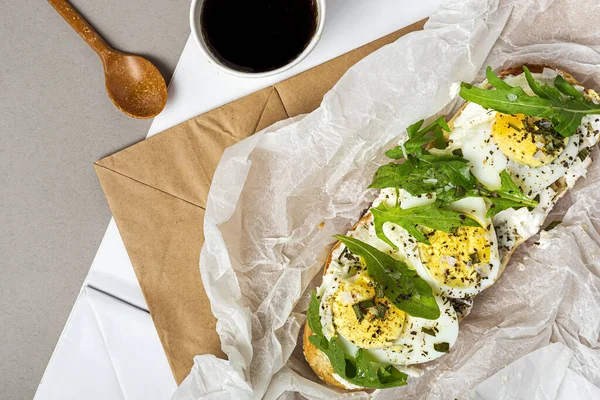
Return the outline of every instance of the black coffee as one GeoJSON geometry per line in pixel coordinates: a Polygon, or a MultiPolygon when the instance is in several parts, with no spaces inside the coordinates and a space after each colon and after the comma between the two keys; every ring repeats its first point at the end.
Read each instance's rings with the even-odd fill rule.
{"type": "Polygon", "coordinates": [[[283,66],[295,59],[306,47],[315,33],[317,22],[317,8],[314,0],[205,0],[202,8],[201,17],[202,33],[212,53],[225,65],[236,70],[250,72],[263,72],[273,70],[283,66]]]}

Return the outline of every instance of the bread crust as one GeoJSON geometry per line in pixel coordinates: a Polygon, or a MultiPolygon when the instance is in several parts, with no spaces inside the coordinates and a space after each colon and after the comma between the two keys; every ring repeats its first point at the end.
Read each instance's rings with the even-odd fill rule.
{"type": "MultiPolygon", "coordinates": [[[[304,329],[303,342],[303,349],[305,357],[311,367],[318,377],[327,384],[338,388],[347,389],[346,387],[336,380],[333,376],[334,372],[333,368],[326,355],[314,346],[308,339],[313,333],[306,322],[304,329]]],[[[501,78],[522,74],[524,65],[533,73],[540,73],[546,68],[553,69],[562,74],[566,81],[572,85],[581,85],[571,74],[551,66],[539,64],[523,64],[510,67],[502,71],[497,75],[501,78]]],[[[501,268],[498,277],[503,273],[512,255],[517,248],[527,240],[519,237],[509,252],[507,252],[501,260],[501,268]]],[[[554,185],[557,192],[555,198],[557,202],[567,191],[567,186],[564,178],[561,177],[554,185]]],[[[333,247],[329,254],[325,265],[323,274],[325,274],[332,261],[333,253],[342,243],[338,241],[333,247]]],[[[448,122],[449,127],[453,129],[454,122],[464,109],[469,102],[465,102],[461,108],[456,112],[448,122]]],[[[367,221],[371,214],[368,209],[363,216],[359,219],[352,229],[355,229],[359,224],[367,221]]],[[[585,88],[585,92],[598,100],[598,94],[585,88]]],[[[448,133],[446,133],[446,140],[448,140],[448,133]]]]}

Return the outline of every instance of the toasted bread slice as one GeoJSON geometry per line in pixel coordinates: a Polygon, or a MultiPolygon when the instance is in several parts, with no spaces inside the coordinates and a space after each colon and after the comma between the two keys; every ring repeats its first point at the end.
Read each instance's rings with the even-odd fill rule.
{"type": "MultiPolygon", "coordinates": [[[[333,376],[334,372],[333,368],[326,355],[314,346],[308,339],[312,332],[306,322],[304,329],[303,342],[303,348],[305,357],[314,372],[328,385],[344,389],[348,389],[333,376]]],[[[581,85],[573,76],[566,72],[550,66],[542,65],[533,65],[525,64],[532,73],[540,73],[546,68],[554,69],[558,72],[572,85],[581,85]]],[[[527,238],[518,237],[513,247],[502,256],[500,274],[504,271],[513,253],[527,238]]],[[[560,178],[552,186],[556,192],[555,201],[557,201],[566,193],[568,189],[565,178],[560,178]]],[[[518,75],[523,73],[523,65],[517,65],[501,71],[498,75],[501,78],[518,75]]],[[[360,223],[369,223],[372,217],[371,211],[367,211],[353,227],[353,231],[360,223]]],[[[325,264],[324,275],[332,261],[333,252],[342,244],[339,241],[332,249],[325,264]]],[[[453,116],[448,122],[451,130],[456,119],[466,106],[466,102],[453,116]]],[[[591,90],[585,89],[585,92],[592,98],[600,102],[600,98],[597,93],[591,90]]],[[[446,140],[448,140],[449,133],[446,131],[446,140]]]]}

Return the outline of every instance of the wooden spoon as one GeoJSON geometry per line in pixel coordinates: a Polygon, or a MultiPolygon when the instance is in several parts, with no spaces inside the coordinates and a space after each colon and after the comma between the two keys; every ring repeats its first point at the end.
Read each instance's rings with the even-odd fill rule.
{"type": "Polygon", "coordinates": [[[100,57],[104,66],[106,87],[109,96],[118,109],[130,116],[136,118],[152,118],[161,112],[165,105],[167,97],[167,89],[164,79],[156,67],[145,58],[121,52],[111,48],[84,18],[74,8],[67,0],[47,0],[100,57]]]}

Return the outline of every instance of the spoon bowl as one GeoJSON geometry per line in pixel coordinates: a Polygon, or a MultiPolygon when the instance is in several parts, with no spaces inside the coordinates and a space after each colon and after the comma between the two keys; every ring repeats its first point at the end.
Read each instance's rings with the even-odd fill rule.
{"type": "Polygon", "coordinates": [[[163,77],[156,67],[148,60],[142,57],[121,52],[110,47],[104,40],[67,0],[47,0],[57,11],[100,57],[104,67],[107,92],[116,107],[124,113],[135,118],[151,118],[159,114],[165,106],[167,98],[167,88],[163,77]]]}
{"type": "Polygon", "coordinates": [[[135,118],[151,118],[160,113],[164,107],[167,99],[167,89],[164,79],[156,67],[149,61],[143,57],[122,53],[114,53],[114,55],[108,56],[104,61],[106,88],[109,96],[115,105],[124,113],[135,118]]]}

